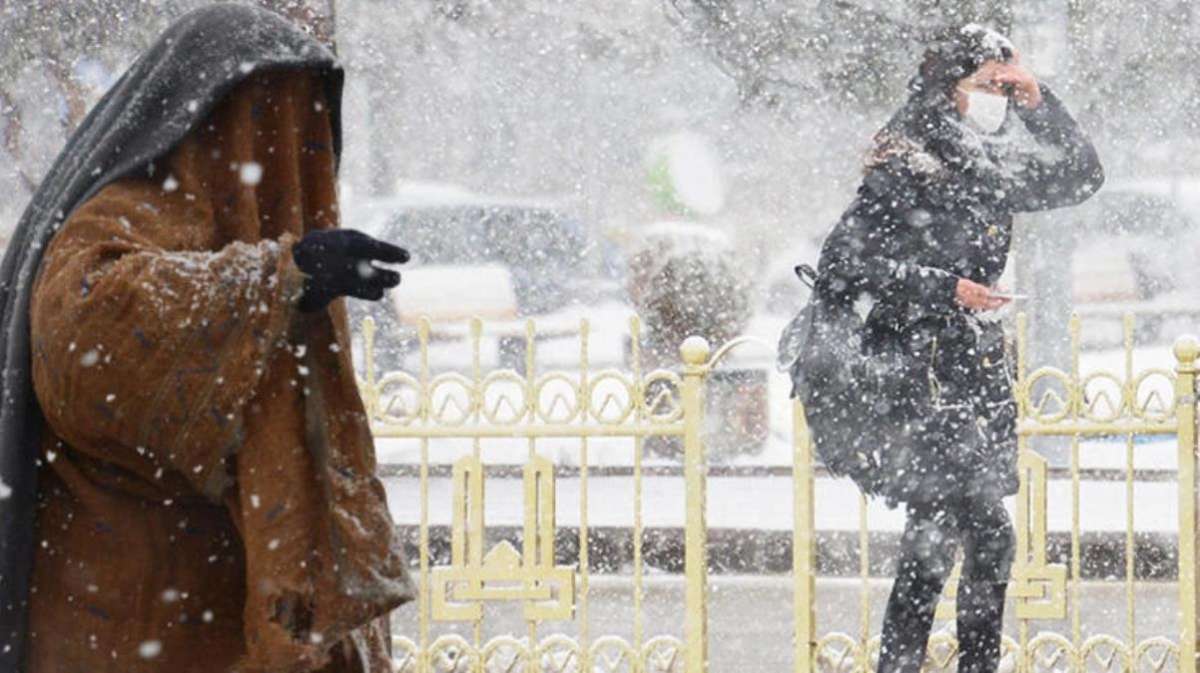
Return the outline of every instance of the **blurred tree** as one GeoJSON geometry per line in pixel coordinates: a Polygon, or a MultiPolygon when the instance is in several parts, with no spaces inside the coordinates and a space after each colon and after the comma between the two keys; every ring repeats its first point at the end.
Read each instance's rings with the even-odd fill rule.
{"type": "Polygon", "coordinates": [[[934,26],[959,25],[972,22],[987,24],[1005,33],[1011,32],[1013,25],[1013,0],[907,0],[907,15],[915,22],[934,26]]]}
{"type": "Polygon", "coordinates": [[[259,4],[288,17],[319,39],[332,47],[335,43],[336,13],[335,0],[256,0],[259,4]]]}
{"type": "Polygon", "coordinates": [[[692,42],[709,54],[715,66],[736,82],[742,103],[787,111],[789,102],[832,102],[869,108],[893,105],[923,45],[941,28],[975,21],[1008,30],[1012,23],[1012,0],[906,0],[905,4],[827,0],[804,3],[763,0],[663,0],[667,16],[692,42]]]}
{"type": "MultiPolygon", "coordinates": [[[[143,0],[0,0],[0,127],[0,150],[6,157],[7,168],[0,172],[0,181],[9,177],[22,197],[14,200],[21,203],[33,192],[59,148],[114,78],[172,21],[191,9],[210,3],[204,0],[161,0],[155,4],[143,0]]],[[[334,0],[247,0],[268,7],[292,19],[332,45],[336,15],[334,0]]]]}
{"type": "Polygon", "coordinates": [[[3,116],[3,146],[24,189],[31,191],[37,183],[46,162],[30,155],[36,150],[27,139],[26,109],[35,106],[28,91],[21,91],[21,84],[40,79],[52,90],[54,122],[64,137],[85,115],[88,102],[83,89],[72,72],[78,54],[98,51],[103,37],[131,17],[123,4],[114,2],[62,3],[47,0],[32,0],[24,2],[0,2],[0,44],[5,45],[0,55],[0,112],[3,116]]]}

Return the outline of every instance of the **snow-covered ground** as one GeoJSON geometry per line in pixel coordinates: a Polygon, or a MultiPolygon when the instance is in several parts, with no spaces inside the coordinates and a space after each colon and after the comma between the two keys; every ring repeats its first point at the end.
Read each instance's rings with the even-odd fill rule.
{"type": "MultiPolygon", "coordinates": [[[[792,646],[796,621],[794,601],[795,584],[791,577],[775,575],[711,575],[708,594],[709,670],[745,673],[773,673],[797,670],[792,646]]],[[[1121,582],[1081,582],[1077,591],[1082,637],[1109,634],[1120,644],[1129,638],[1131,618],[1138,643],[1157,636],[1174,642],[1178,639],[1178,586],[1172,582],[1139,582],[1135,587],[1136,610],[1127,615],[1125,587],[1121,582]]],[[[817,638],[840,632],[855,637],[861,632],[865,597],[866,617],[871,637],[877,637],[891,585],[890,578],[873,580],[864,585],[860,580],[820,577],[815,581],[817,638]]],[[[632,639],[633,585],[628,576],[593,575],[590,579],[588,622],[591,639],[612,635],[632,639]]],[[[685,613],[685,579],[676,575],[652,575],[645,578],[643,612],[647,638],[663,634],[682,637],[685,613]]],[[[524,635],[529,631],[519,607],[510,605],[488,606],[481,636],[483,642],[500,635],[524,635]]],[[[1012,603],[1005,613],[1005,635],[1016,640],[1020,638],[1020,626],[1027,626],[1029,638],[1051,631],[1072,638],[1072,611],[1065,620],[1037,619],[1019,624],[1012,603]]],[[[417,610],[405,605],[391,616],[392,632],[409,636],[418,632],[417,610]]],[[[577,638],[580,626],[577,622],[546,622],[538,625],[538,639],[561,633],[577,638]]],[[[434,623],[434,636],[451,631],[471,640],[471,623],[434,623]]],[[[1158,650],[1139,651],[1138,666],[1116,665],[1116,670],[1150,671],[1158,650]]],[[[1097,646],[1087,671],[1114,670],[1103,665],[1108,650],[1097,646]]],[[[1037,670],[1070,671],[1061,655],[1051,660],[1059,665],[1039,666],[1037,670]]],[[[937,621],[934,632],[952,632],[953,623],[937,621]]],[[[1004,660],[999,671],[1012,671],[1011,659],[1004,660]]],[[[946,668],[928,667],[935,672],[954,671],[954,663],[946,668]]],[[[820,670],[852,670],[830,665],[820,670]]],[[[1109,661],[1122,662],[1119,654],[1109,661]]],[[[1168,658],[1166,670],[1174,670],[1168,658]]]]}
{"type": "MultiPolygon", "coordinates": [[[[707,524],[712,529],[792,530],[793,480],[786,477],[715,477],[708,480],[707,524]]],[[[1116,532],[1125,531],[1127,502],[1124,482],[1083,481],[1080,486],[1081,531],[1116,532]]],[[[588,479],[588,524],[593,527],[630,528],[634,520],[633,480],[627,477],[601,477],[588,479]]],[[[828,531],[857,531],[859,524],[859,493],[848,479],[816,479],[814,496],[816,529],[828,531]]],[[[1173,482],[1140,482],[1134,484],[1134,531],[1172,533],[1178,530],[1177,491],[1173,482]]],[[[684,523],[684,481],[674,477],[643,477],[643,524],[650,528],[682,528],[684,523]]],[[[486,485],[486,517],[489,526],[515,527],[523,525],[523,485],[518,478],[491,478],[486,485]]],[[[420,521],[420,504],[415,497],[420,482],[414,477],[389,477],[384,480],[394,518],[399,525],[417,525],[420,521]]],[[[1048,484],[1048,531],[1071,531],[1071,481],[1055,479],[1048,484]]],[[[557,479],[557,526],[571,528],[580,525],[579,480],[572,478],[557,479]]],[[[452,485],[448,478],[430,479],[429,524],[445,527],[451,523],[452,485]]],[[[889,510],[881,501],[871,501],[867,507],[868,526],[872,531],[897,532],[904,527],[903,509],[889,510]]],[[[1015,515],[1015,501],[1009,500],[1009,510],[1015,515]]]]}

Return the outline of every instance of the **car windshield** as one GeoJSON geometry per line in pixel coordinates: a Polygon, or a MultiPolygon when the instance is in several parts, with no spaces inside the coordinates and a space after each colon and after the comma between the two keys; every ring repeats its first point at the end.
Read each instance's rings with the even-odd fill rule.
{"type": "Polygon", "coordinates": [[[575,274],[588,255],[588,240],[581,222],[560,212],[545,208],[505,206],[448,206],[405,209],[389,214],[378,233],[385,239],[400,242],[412,251],[415,264],[439,265],[444,264],[466,265],[498,262],[508,267],[512,275],[520,310],[527,315],[542,313],[559,308],[572,300],[571,288],[575,274]]]}
{"type": "Polygon", "coordinates": [[[1174,201],[1165,197],[1133,191],[1113,190],[1099,193],[1094,201],[1078,209],[1082,218],[1091,232],[1131,235],[1145,235],[1168,238],[1181,235],[1195,226],[1174,201]]]}

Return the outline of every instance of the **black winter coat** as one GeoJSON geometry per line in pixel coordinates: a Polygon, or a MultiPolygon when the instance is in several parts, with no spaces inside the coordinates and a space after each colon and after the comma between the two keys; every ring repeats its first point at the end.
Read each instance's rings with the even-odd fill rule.
{"type": "Polygon", "coordinates": [[[872,303],[865,322],[863,349],[879,367],[856,388],[818,401],[810,417],[839,406],[839,422],[854,426],[858,450],[873,457],[873,482],[860,485],[894,503],[960,495],[1001,497],[1017,492],[1015,412],[1011,376],[1000,323],[962,308],[954,300],[959,277],[992,287],[1005,269],[1012,235],[1013,214],[1080,204],[1101,186],[1104,175],[1094,148],[1057,97],[1043,85],[1043,103],[1033,111],[1011,105],[1009,121],[996,137],[972,132],[949,106],[912,100],[883,131],[856,198],[827,239],[821,252],[819,292],[830,303],[872,303]]]}

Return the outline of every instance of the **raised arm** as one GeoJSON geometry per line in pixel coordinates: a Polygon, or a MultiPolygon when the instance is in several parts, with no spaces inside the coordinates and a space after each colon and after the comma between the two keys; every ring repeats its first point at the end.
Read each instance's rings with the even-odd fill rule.
{"type": "Polygon", "coordinates": [[[1023,167],[1005,185],[1002,200],[1011,212],[1032,212],[1079,204],[1091,196],[1103,185],[1105,177],[1098,155],[1092,143],[1055,94],[1044,84],[1039,84],[1041,103],[1033,108],[1018,104],[1014,106],[1019,117],[1037,143],[1037,147],[1025,153],[1022,161],[1023,167]]]}
{"type": "Polygon", "coordinates": [[[237,448],[242,432],[242,414],[272,358],[290,357],[285,338],[305,280],[293,261],[290,237],[250,244],[236,242],[214,250],[205,229],[188,223],[195,214],[184,200],[164,197],[157,187],[131,181],[111,185],[73,214],[48,248],[35,288],[32,306],[33,378],[40,405],[51,428],[78,450],[142,473],[147,459],[163,473],[179,475],[216,501],[232,479],[225,459],[237,448]]]}

